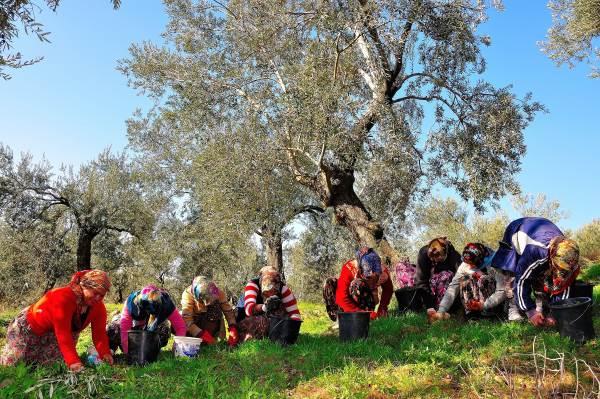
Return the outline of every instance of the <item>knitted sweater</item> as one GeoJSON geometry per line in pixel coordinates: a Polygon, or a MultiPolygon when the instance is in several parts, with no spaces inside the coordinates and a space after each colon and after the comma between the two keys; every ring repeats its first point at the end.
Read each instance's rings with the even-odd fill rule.
{"type": "Polygon", "coordinates": [[[110,353],[108,337],[106,331],[106,322],[107,316],[104,303],[100,302],[90,307],[79,331],[73,331],[73,319],[81,316],[77,312],[77,297],[69,286],[54,289],[49,291],[39,300],[29,308],[26,317],[32,331],[39,336],[53,331],[56,336],[59,347],[67,366],[81,362],[76,349],[76,343],[73,339],[73,332],[79,332],[91,323],[92,339],[101,359],[110,353]]]}
{"type": "MultiPolygon", "coordinates": [[[[261,289],[259,285],[259,278],[254,279],[249,281],[244,290],[244,307],[246,316],[253,316],[263,312],[256,312],[256,305],[264,303],[264,300],[261,293],[261,289]]],[[[300,319],[300,313],[297,304],[297,300],[287,285],[284,285],[281,290],[280,297],[285,310],[288,316],[293,319],[300,319]]]]}

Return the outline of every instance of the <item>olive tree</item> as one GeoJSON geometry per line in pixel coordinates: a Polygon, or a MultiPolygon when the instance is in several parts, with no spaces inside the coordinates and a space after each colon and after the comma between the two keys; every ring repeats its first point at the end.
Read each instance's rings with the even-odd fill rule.
{"type": "Polygon", "coordinates": [[[170,21],[164,34],[164,46],[147,42],[131,46],[129,58],[121,62],[120,68],[130,79],[130,84],[156,101],[156,107],[146,115],[139,115],[130,123],[137,128],[136,141],[154,146],[162,142],[203,144],[210,135],[260,130],[273,141],[294,181],[306,188],[321,207],[333,209],[337,223],[348,228],[356,242],[378,248],[386,261],[394,261],[399,255],[387,240],[381,220],[374,217],[365,201],[368,195],[356,191],[356,180],[377,166],[390,176],[384,191],[379,184],[363,186],[376,191],[370,196],[384,202],[388,196],[398,205],[393,214],[404,215],[416,190],[438,184],[451,188],[479,209],[518,188],[514,178],[525,150],[523,131],[542,107],[528,96],[517,98],[509,87],[496,87],[483,79],[486,64],[479,47],[490,44],[490,38],[478,32],[485,19],[488,5],[484,1],[394,0],[309,1],[253,0],[165,0],[170,21]]]}
{"type": "Polygon", "coordinates": [[[142,185],[137,181],[135,169],[129,162],[125,154],[113,154],[108,150],[101,153],[97,159],[81,166],[77,173],[71,168],[63,167],[58,175],[52,174],[52,168],[47,162],[33,163],[31,155],[25,154],[17,161],[9,147],[0,146],[0,210],[2,218],[12,227],[24,229],[48,218],[49,212],[59,211],[67,214],[77,233],[76,256],[77,270],[89,268],[91,263],[92,243],[95,237],[107,230],[139,236],[146,234],[151,230],[154,223],[154,210],[161,202],[163,198],[145,193],[142,185]]]}
{"type": "Polygon", "coordinates": [[[600,0],[552,0],[547,4],[552,13],[553,24],[548,31],[547,41],[540,43],[542,50],[558,65],[566,64],[572,68],[576,63],[585,61],[592,66],[591,78],[600,78],[598,67],[600,59],[600,49],[594,46],[595,42],[600,36],[600,0]]]}

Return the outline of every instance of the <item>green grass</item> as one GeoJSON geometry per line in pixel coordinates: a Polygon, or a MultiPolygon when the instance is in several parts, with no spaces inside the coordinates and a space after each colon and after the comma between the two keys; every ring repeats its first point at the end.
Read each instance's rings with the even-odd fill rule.
{"type": "MultiPolygon", "coordinates": [[[[300,303],[304,320],[298,344],[283,348],[266,340],[249,342],[232,351],[223,344],[203,349],[199,359],[175,359],[167,346],[161,354],[159,361],[146,367],[129,367],[123,364],[86,369],[81,375],[71,376],[61,364],[46,368],[0,367],[0,398],[52,396],[60,397],[161,398],[271,398],[294,397],[302,398],[473,397],[509,397],[511,392],[519,397],[534,397],[539,390],[546,398],[551,391],[573,392],[579,375],[579,394],[600,389],[591,379],[592,372],[600,374],[597,362],[600,357],[600,343],[597,338],[580,347],[561,337],[555,332],[537,330],[525,323],[504,323],[455,319],[429,326],[423,314],[408,314],[372,322],[368,340],[351,343],[340,343],[336,334],[329,329],[331,325],[321,304],[300,303]],[[548,360],[545,369],[541,355],[536,356],[537,368],[532,356],[534,340],[537,353],[546,353],[547,358],[564,356],[565,373],[558,375],[548,370],[557,363],[548,360]],[[581,361],[577,362],[579,373],[575,373],[575,359],[584,360],[596,369],[589,373],[581,361]]],[[[14,312],[0,314],[0,338],[14,312]]],[[[82,354],[91,341],[88,331],[81,336],[78,348],[82,354]]],[[[595,327],[600,334],[599,310],[596,306],[595,327]]],[[[600,287],[595,287],[596,303],[600,297],[600,287]]]]}

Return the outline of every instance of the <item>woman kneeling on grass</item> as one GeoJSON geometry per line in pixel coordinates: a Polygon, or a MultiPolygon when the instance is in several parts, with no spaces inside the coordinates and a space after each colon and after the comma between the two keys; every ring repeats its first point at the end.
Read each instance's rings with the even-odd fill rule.
{"type": "Polygon", "coordinates": [[[533,325],[537,327],[552,326],[557,323],[552,316],[544,315],[544,304],[536,304],[532,298],[532,291],[538,298],[541,294],[543,302],[552,302],[570,297],[570,286],[580,272],[579,259],[579,249],[576,242],[565,237],[561,230],[548,219],[533,217],[525,217],[513,221],[507,226],[499,248],[492,260],[492,266],[502,270],[509,275],[514,276],[513,289],[513,301],[521,312],[525,313],[533,325]]]}
{"type": "Polygon", "coordinates": [[[266,266],[259,271],[259,276],[249,281],[245,288],[243,296],[238,304],[238,323],[241,340],[245,341],[249,339],[261,339],[267,336],[269,331],[269,317],[272,316],[283,318],[288,318],[297,320],[301,319],[296,299],[289,287],[283,283],[281,274],[274,267],[266,266]]]}
{"type": "Polygon", "coordinates": [[[337,312],[348,312],[371,311],[371,320],[380,317],[386,317],[388,313],[388,306],[393,293],[393,285],[387,268],[382,269],[380,257],[372,248],[362,247],[356,252],[356,259],[350,260],[343,265],[339,279],[332,277],[325,280],[323,295],[328,315],[332,321],[337,321],[337,312]],[[382,288],[381,301],[378,295],[378,287],[382,288]],[[379,302],[378,312],[373,311],[379,302]]]}
{"type": "Polygon", "coordinates": [[[501,272],[489,267],[494,251],[480,243],[470,243],[465,246],[462,255],[462,262],[447,289],[441,301],[437,312],[432,307],[427,310],[428,317],[430,322],[442,319],[447,319],[451,316],[447,313],[454,303],[456,298],[459,293],[466,313],[489,312],[505,301],[506,297],[506,286],[504,276],[501,272]]]}
{"type": "Polygon", "coordinates": [[[186,288],[182,294],[181,304],[182,308],[182,315],[187,327],[187,336],[202,338],[203,342],[210,345],[216,342],[215,337],[225,339],[225,331],[224,318],[226,319],[229,329],[229,334],[228,345],[235,346],[239,340],[239,336],[236,325],[235,312],[231,304],[228,302],[224,292],[217,287],[215,283],[204,276],[196,276],[191,285],[186,288]]]}
{"type": "Polygon", "coordinates": [[[111,285],[107,274],[102,270],[82,270],[74,274],[68,285],[50,290],[34,304],[22,310],[7,328],[6,344],[0,356],[0,365],[13,365],[19,361],[29,364],[46,364],[58,361],[62,357],[71,371],[78,372],[85,369],[75,348],[80,332],[91,323],[93,342],[101,360],[112,365],[113,361],[105,328],[107,315],[103,300],[111,285]]]}
{"type": "Polygon", "coordinates": [[[157,332],[161,348],[167,345],[173,327],[176,336],[186,336],[186,324],[167,291],[150,284],[142,289],[131,293],[127,299],[120,314],[114,316],[107,328],[111,349],[115,350],[120,346],[124,354],[128,354],[128,330],[143,330],[157,332]]]}

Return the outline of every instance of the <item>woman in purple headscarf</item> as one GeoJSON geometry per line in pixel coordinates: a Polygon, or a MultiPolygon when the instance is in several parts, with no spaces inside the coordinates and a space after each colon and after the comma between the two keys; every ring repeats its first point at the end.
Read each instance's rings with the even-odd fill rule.
{"type": "Polygon", "coordinates": [[[323,294],[328,314],[334,322],[337,318],[337,311],[347,312],[370,311],[372,319],[387,316],[387,310],[393,291],[393,287],[388,268],[382,267],[380,257],[372,248],[362,247],[357,251],[355,259],[350,260],[343,265],[339,279],[331,277],[325,281],[323,294]],[[381,301],[378,295],[378,287],[382,287],[381,301]],[[379,303],[376,313],[374,308],[379,303]]]}

